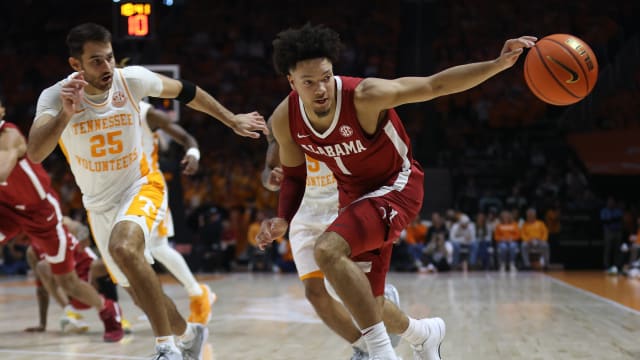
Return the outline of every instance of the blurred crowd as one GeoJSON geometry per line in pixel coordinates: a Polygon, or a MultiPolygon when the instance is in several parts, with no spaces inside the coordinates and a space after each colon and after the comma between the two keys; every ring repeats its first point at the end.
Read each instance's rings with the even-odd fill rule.
{"type": "MultiPolygon", "coordinates": [[[[234,112],[259,111],[266,117],[290,90],[285,79],[275,74],[271,62],[271,42],[278,31],[308,22],[326,24],[339,32],[346,46],[335,73],[388,78],[409,74],[398,54],[408,54],[416,44],[406,33],[410,20],[402,17],[409,3],[431,12],[430,20],[417,28],[429,35],[414,37],[427,42],[426,75],[457,64],[495,58],[505,39],[527,33],[541,37],[554,33],[573,33],[587,42],[597,54],[601,75],[595,96],[574,107],[586,107],[587,112],[542,104],[527,88],[522,75],[522,60],[514,68],[467,92],[435,100],[419,110],[408,108],[401,111],[414,145],[415,157],[426,167],[445,168],[451,173],[453,195],[447,216],[430,215],[431,221],[416,220],[424,229],[408,229],[402,243],[422,245],[406,248],[411,260],[397,268],[438,269],[438,260],[445,259],[450,268],[530,268],[529,249],[522,225],[517,227],[519,237],[509,239],[518,246],[506,245],[495,237],[500,224],[529,223],[531,213],[547,227],[549,248],[537,243],[533,252],[542,256],[534,261],[540,268],[564,259],[553,257],[561,222],[571,229],[570,219],[580,219],[604,236],[599,215],[610,192],[591,176],[565,140],[568,131],[638,127],[640,76],[638,32],[634,24],[639,5],[632,1],[610,0],[605,7],[601,1],[557,2],[552,0],[503,2],[489,6],[483,1],[388,1],[380,0],[312,3],[287,0],[272,2],[241,0],[221,6],[204,0],[183,0],[168,8],[156,2],[155,39],[140,41],[113,39],[116,59],[129,58],[129,64],[180,64],[181,77],[191,80],[211,93],[234,112]],[[474,226],[478,243],[465,245],[454,232],[474,226]],[[447,230],[438,230],[439,216],[447,230]]],[[[180,176],[177,164],[182,154],[174,149],[162,155],[169,186],[179,189],[176,208],[185,225],[174,240],[197,271],[230,270],[243,264],[253,269],[291,271],[286,238],[267,255],[254,249],[251,233],[261,217],[274,215],[278,196],[260,186],[266,142],[238,138],[216,121],[184,108],[179,121],[199,141],[202,154],[200,173],[192,177],[180,176]]],[[[7,120],[17,123],[26,134],[32,121],[38,92],[69,74],[64,36],[70,27],[81,21],[93,21],[111,27],[113,2],[106,0],[92,2],[92,17],[77,18],[77,8],[87,4],[81,1],[0,2],[0,29],[4,35],[0,49],[0,92],[7,106],[7,120]]],[[[84,216],[80,195],[61,153],[56,151],[45,163],[60,194],[64,212],[82,220],[84,216]]],[[[617,196],[627,217],[637,218],[636,198],[617,196]]],[[[624,237],[635,232],[634,220],[624,237]]]]}

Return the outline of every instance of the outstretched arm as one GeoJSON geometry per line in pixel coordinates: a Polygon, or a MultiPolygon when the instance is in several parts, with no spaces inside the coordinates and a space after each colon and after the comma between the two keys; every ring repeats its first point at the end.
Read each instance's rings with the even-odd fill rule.
{"type": "Polygon", "coordinates": [[[161,129],[177,142],[184,147],[186,153],[181,162],[183,169],[183,173],[187,175],[193,175],[198,171],[200,155],[198,148],[198,144],[195,138],[190,134],[180,125],[172,121],[170,117],[165,112],[151,108],[147,111],[147,121],[151,130],[161,129]]]}
{"type": "MultiPolygon", "coordinates": [[[[41,285],[36,286],[36,293],[38,305],[39,315],[39,324],[40,325],[26,328],[24,331],[29,332],[43,332],[46,330],[48,309],[49,305],[49,295],[46,289],[41,285]]],[[[37,281],[39,278],[37,273],[36,268],[38,262],[38,258],[33,249],[32,246],[28,246],[26,253],[26,259],[31,268],[34,272],[37,281]]]]}
{"type": "Polygon", "coordinates": [[[6,128],[0,132],[0,183],[5,182],[13,170],[20,158],[25,154],[27,146],[24,137],[19,132],[12,128],[6,128]]]}
{"type": "Polygon", "coordinates": [[[392,80],[387,80],[375,78],[369,78],[362,81],[356,90],[356,105],[359,114],[363,113],[372,113],[368,118],[374,117],[372,121],[377,121],[377,116],[381,111],[405,104],[426,101],[441,96],[465,91],[478,85],[497,74],[513,66],[525,48],[533,47],[537,38],[532,36],[524,36],[514,39],[510,39],[506,41],[499,56],[493,60],[462,65],[449,68],[428,77],[405,77],[392,80]]]}
{"type": "Polygon", "coordinates": [[[267,135],[268,131],[264,119],[259,113],[255,112],[244,114],[234,114],[217,101],[214,97],[199,87],[187,82],[184,82],[161,75],[157,74],[162,80],[163,88],[160,98],[180,98],[184,97],[190,99],[184,103],[189,107],[207,114],[217,119],[232,129],[237,134],[244,137],[259,138],[259,131],[267,135]],[[194,91],[193,95],[190,91],[194,91]],[[195,86],[195,89],[190,87],[195,86]]]}

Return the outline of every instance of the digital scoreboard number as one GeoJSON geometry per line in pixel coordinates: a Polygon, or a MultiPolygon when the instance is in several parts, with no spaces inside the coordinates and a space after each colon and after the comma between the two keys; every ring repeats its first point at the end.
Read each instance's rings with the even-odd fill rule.
{"type": "Polygon", "coordinates": [[[154,31],[155,9],[153,1],[125,1],[117,1],[113,3],[114,8],[113,13],[116,31],[116,35],[121,38],[130,39],[150,39],[154,37],[154,31]]]}

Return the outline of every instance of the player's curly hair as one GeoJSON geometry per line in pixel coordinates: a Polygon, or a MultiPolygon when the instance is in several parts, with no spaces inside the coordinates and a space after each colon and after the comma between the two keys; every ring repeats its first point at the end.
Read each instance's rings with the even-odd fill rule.
{"type": "Polygon", "coordinates": [[[282,75],[286,75],[295,68],[298,62],[305,60],[317,58],[326,58],[334,64],[338,61],[342,47],[339,34],[333,30],[323,25],[312,25],[308,23],[300,28],[281,31],[273,42],[273,60],[275,71],[282,75]]]}

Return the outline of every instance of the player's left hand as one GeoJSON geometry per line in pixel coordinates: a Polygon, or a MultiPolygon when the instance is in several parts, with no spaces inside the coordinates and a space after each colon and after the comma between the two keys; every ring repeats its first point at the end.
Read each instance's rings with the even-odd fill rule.
{"type": "Polygon", "coordinates": [[[180,164],[183,169],[183,174],[188,175],[193,175],[198,171],[199,167],[199,160],[197,159],[192,155],[186,154],[188,155],[185,155],[180,164]]]}
{"type": "Polygon", "coordinates": [[[236,114],[233,118],[233,122],[230,126],[236,134],[245,137],[256,138],[260,137],[259,131],[266,135],[269,134],[269,131],[266,123],[262,115],[255,111],[247,114],[236,114]]]}
{"type": "Polygon", "coordinates": [[[276,239],[285,235],[286,231],[288,227],[288,223],[285,219],[281,218],[273,218],[265,220],[261,223],[260,231],[256,237],[256,243],[259,249],[263,250],[276,239]]]}
{"type": "Polygon", "coordinates": [[[535,46],[535,42],[538,40],[537,37],[531,36],[524,36],[514,39],[510,39],[506,41],[502,49],[499,58],[496,60],[503,65],[505,69],[513,66],[519,57],[523,52],[525,48],[529,48],[535,46]]]}

